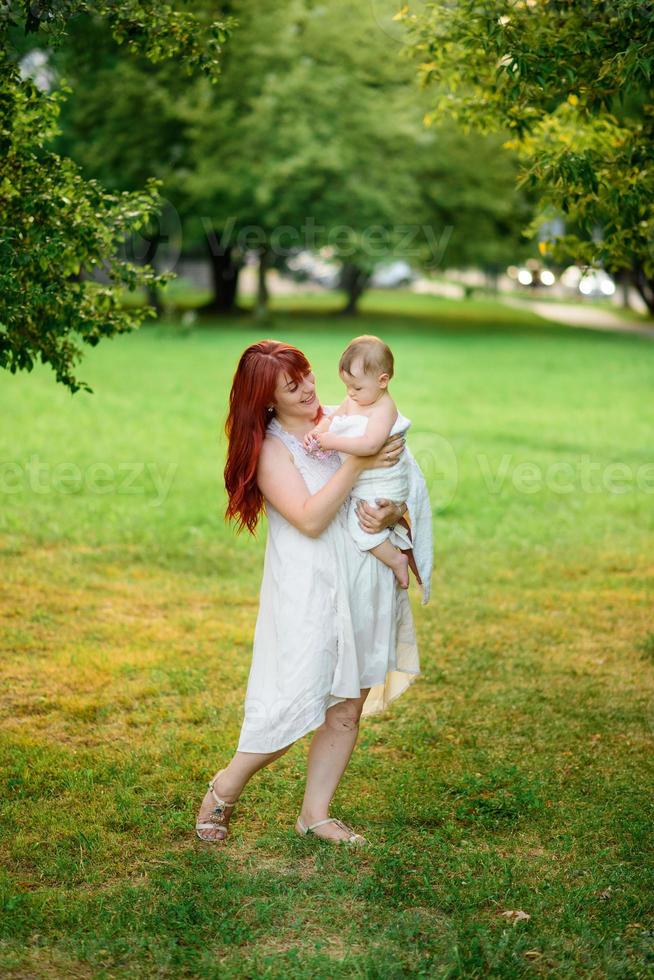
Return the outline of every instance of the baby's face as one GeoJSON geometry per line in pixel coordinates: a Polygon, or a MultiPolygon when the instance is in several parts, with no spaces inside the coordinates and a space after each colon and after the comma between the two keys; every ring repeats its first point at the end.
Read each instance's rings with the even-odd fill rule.
{"type": "Polygon", "coordinates": [[[373,404],[386,389],[389,377],[385,374],[378,375],[364,373],[362,359],[355,359],[351,366],[351,373],[341,372],[341,378],[346,387],[348,397],[358,405],[365,406],[373,404]]]}

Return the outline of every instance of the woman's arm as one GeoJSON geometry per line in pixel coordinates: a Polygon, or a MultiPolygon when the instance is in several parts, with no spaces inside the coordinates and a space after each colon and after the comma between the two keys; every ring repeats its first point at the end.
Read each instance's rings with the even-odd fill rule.
{"type": "Polygon", "coordinates": [[[351,457],[345,461],[320,491],[311,495],[282,441],[273,437],[264,441],[260,454],[257,472],[257,482],[262,494],[282,515],[290,523],[303,533],[311,537],[318,537],[331,522],[349,494],[360,473],[371,466],[385,467],[395,465],[404,447],[404,439],[398,436],[386,445],[383,453],[373,457],[351,457]]]}

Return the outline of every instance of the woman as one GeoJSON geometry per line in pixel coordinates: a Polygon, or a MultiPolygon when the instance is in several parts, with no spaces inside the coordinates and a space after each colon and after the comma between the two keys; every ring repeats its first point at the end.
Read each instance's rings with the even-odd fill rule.
{"type": "MultiPolygon", "coordinates": [[[[327,811],[354,748],[360,715],[381,710],[404,690],[420,671],[412,614],[406,591],[397,588],[392,570],[356,546],[347,530],[346,505],[350,491],[363,469],[394,465],[405,446],[402,437],[392,437],[375,457],[349,457],[342,465],[337,453],[307,455],[301,441],[323,415],[309,363],[299,349],[274,341],[262,341],[244,350],[233,381],[226,429],[229,445],[224,477],[228,494],[227,516],[253,533],[265,504],[269,527],[243,724],[237,749],[228,766],[213,776],[199,812],[195,831],[202,841],[219,841],[225,839],[234,805],[251,776],[287,751],[296,740],[312,730],[304,801],[294,829],[337,842],[366,843],[364,839],[327,811]]],[[[373,532],[397,522],[403,509],[390,505],[361,514],[362,526],[373,532]]]]}

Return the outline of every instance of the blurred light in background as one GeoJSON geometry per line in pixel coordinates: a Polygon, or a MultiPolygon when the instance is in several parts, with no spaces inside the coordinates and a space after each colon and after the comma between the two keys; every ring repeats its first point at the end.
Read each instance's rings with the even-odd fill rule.
{"type": "Polygon", "coordinates": [[[597,270],[590,270],[583,274],[579,282],[579,291],[585,296],[603,296],[607,297],[611,296],[615,293],[616,289],[615,283],[602,268],[597,270]]]}

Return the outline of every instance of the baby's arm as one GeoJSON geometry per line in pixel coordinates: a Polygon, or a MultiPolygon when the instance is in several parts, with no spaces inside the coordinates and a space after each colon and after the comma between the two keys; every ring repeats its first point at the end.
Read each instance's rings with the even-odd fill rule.
{"type": "Polygon", "coordinates": [[[315,428],[315,432],[325,432],[329,429],[331,422],[331,416],[325,415],[318,424],[315,428]]]}
{"type": "MultiPolygon", "coordinates": [[[[305,449],[311,449],[311,444],[318,435],[325,433],[328,431],[331,424],[332,416],[330,415],[324,415],[320,422],[304,437],[303,442],[305,449]]],[[[334,414],[342,414],[345,410],[347,399],[335,410],[334,414]]]]}
{"type": "Polygon", "coordinates": [[[334,450],[360,456],[372,455],[378,452],[386,441],[397,418],[397,409],[392,399],[388,396],[382,399],[381,403],[369,418],[365,433],[359,437],[346,436],[329,432],[320,435],[317,439],[322,450],[334,450]]]}

